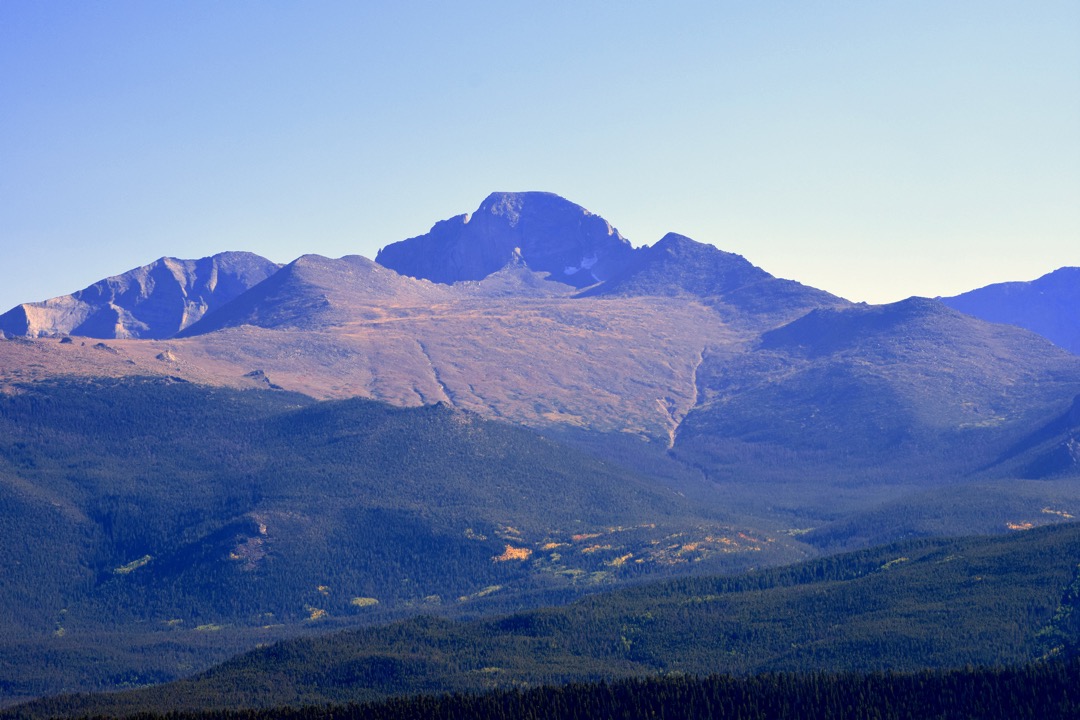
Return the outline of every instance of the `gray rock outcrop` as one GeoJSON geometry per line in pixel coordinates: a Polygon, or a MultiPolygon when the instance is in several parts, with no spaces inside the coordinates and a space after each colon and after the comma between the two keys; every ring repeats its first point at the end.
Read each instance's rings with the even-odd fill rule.
{"type": "Polygon", "coordinates": [[[194,261],[164,257],[150,264],[98,282],[78,292],[40,302],[21,304],[0,316],[0,330],[14,336],[37,337],[72,335],[99,338],[140,338],[157,339],[170,337],[199,320],[208,313],[228,302],[278,270],[278,265],[255,254],[244,252],[226,252],[194,261]]]}

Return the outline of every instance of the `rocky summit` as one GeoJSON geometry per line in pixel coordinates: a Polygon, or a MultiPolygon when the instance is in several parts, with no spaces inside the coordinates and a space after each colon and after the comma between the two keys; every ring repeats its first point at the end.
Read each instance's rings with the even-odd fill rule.
{"type": "Polygon", "coordinates": [[[635,251],[628,241],[604,219],[571,202],[551,193],[533,192],[510,193],[501,191],[488,196],[475,213],[462,215],[437,223],[427,234],[390,244],[378,253],[375,261],[404,275],[444,283],[482,279],[512,263],[517,252],[524,263],[534,271],[548,273],[550,279],[580,288],[596,284],[615,275],[630,263],[635,251]]]}

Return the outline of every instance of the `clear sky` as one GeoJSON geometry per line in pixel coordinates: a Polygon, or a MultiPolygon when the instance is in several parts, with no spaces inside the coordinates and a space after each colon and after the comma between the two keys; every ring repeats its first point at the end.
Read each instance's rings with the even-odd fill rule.
{"type": "Polygon", "coordinates": [[[283,263],[305,253],[374,255],[384,244],[425,232],[438,220],[475,209],[492,190],[554,191],[605,217],[636,245],[651,244],[672,230],[738,253],[767,270],[853,299],[884,303],[912,295],[948,295],[1003,280],[1030,279],[1063,265],[1080,265],[1080,2],[973,0],[619,2],[325,2],[158,0],[92,2],[1,0],[0,13],[0,309],[69,292],[165,255],[192,259],[225,250],[249,250],[283,263]]]}

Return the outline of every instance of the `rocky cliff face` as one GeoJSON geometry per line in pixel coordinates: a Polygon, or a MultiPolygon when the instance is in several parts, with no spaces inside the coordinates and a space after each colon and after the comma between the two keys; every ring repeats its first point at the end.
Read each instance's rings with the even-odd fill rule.
{"type": "Polygon", "coordinates": [[[140,338],[157,339],[170,337],[276,272],[278,265],[255,254],[243,252],[226,252],[196,260],[184,260],[166,257],[147,265],[98,282],[76,293],[40,302],[21,304],[0,316],[0,329],[10,335],[36,337],[75,335],[98,338],[140,338]]]}
{"type": "Polygon", "coordinates": [[[375,261],[404,275],[445,283],[482,279],[498,271],[514,260],[516,250],[520,252],[520,259],[532,270],[549,274],[549,279],[577,287],[586,287],[614,276],[630,262],[635,250],[606,220],[554,194],[537,192],[495,193],[489,196],[472,215],[462,215],[437,223],[427,234],[390,244],[378,253],[375,261]]]}

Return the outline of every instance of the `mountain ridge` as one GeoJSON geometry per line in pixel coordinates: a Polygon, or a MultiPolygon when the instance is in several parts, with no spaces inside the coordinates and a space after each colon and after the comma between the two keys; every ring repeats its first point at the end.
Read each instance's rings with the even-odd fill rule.
{"type": "Polygon", "coordinates": [[[267,328],[317,329],[344,324],[358,314],[379,314],[385,307],[430,305],[445,300],[446,292],[432,283],[403,276],[359,255],[349,255],[336,259],[308,253],[285,265],[270,277],[239,295],[216,312],[182,330],[175,336],[180,338],[203,334],[230,327],[249,325],[267,328]]]}
{"type": "Polygon", "coordinates": [[[580,292],[578,297],[691,296],[712,305],[729,321],[758,326],[786,322],[813,308],[848,305],[847,301],[824,291],[808,287],[794,281],[777,278],[738,255],[676,233],[669,233],[653,245],[639,248],[634,258],[616,276],[580,292]]]}
{"type": "Polygon", "coordinates": [[[196,260],[186,260],[164,257],[151,263],[102,280],[74,293],[40,302],[23,303],[0,316],[0,330],[13,335],[35,337],[74,335],[103,339],[124,338],[159,339],[172,336],[273,274],[281,266],[253,253],[228,251],[196,260]]]}
{"type": "MultiPolygon", "coordinates": [[[[954,341],[933,328],[948,323],[956,340],[987,334],[985,327],[959,314],[924,319],[922,330],[906,330],[905,313],[955,313],[936,301],[912,299],[888,306],[854,305],[829,293],[775,277],[736,254],[670,232],[652,246],[635,249],[605,219],[551,193],[492,193],[476,213],[436,223],[434,232],[394,244],[388,255],[428,261],[453,269],[453,253],[480,277],[449,283],[411,277],[362,256],[301,256],[164,339],[117,339],[104,343],[69,342],[65,345],[0,346],[0,383],[55,375],[165,375],[233,387],[278,387],[322,398],[368,397],[406,406],[438,402],[536,427],[575,427],[626,432],[673,445],[690,434],[684,420],[727,392],[723,387],[754,385],[745,373],[776,372],[777,363],[814,363],[807,351],[844,335],[851,348],[822,348],[820,356],[835,356],[832,366],[801,377],[820,386],[828,373],[846,374],[842,385],[872,404],[875,391],[894,392],[842,367],[844,353],[859,355],[862,363],[890,362],[871,338],[909,344],[927,378],[960,406],[973,400],[955,395],[947,366],[932,368],[933,356],[954,341]],[[611,272],[603,281],[580,286],[580,256],[593,241],[614,249],[613,263],[590,265],[611,272]],[[574,252],[576,272],[567,272],[565,253],[574,252]]],[[[1019,338],[987,363],[1002,365],[1001,380],[1016,374],[1017,361],[1009,355],[1030,343],[1019,338]]],[[[1049,354],[1024,352],[1028,364],[1062,363],[1049,354]]],[[[768,407],[779,410],[780,398],[773,396],[768,407]]],[[[953,352],[950,362],[971,363],[953,352]]]]}
{"type": "Polygon", "coordinates": [[[944,303],[960,311],[991,322],[1004,323],[1023,327],[1039,334],[1075,354],[1080,354],[1080,267],[1062,267],[1031,281],[1018,281],[993,284],[955,296],[939,298],[944,303]]]}

